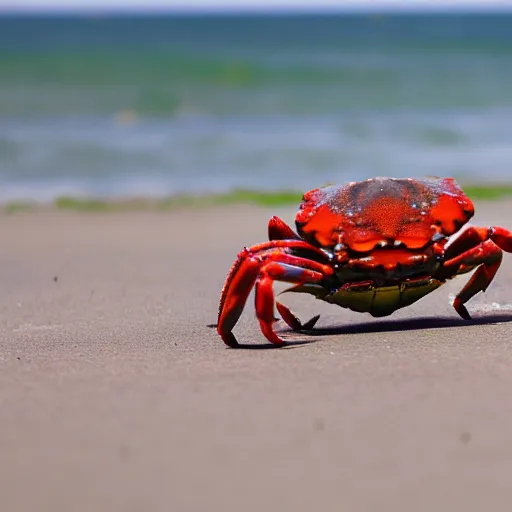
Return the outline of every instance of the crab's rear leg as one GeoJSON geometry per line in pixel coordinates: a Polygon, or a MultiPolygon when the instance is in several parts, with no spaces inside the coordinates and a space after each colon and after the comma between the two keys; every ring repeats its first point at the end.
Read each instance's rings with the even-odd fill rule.
{"type": "Polygon", "coordinates": [[[471,317],[465,305],[474,295],[481,291],[485,291],[493,279],[502,261],[503,251],[512,252],[512,232],[500,227],[483,228],[477,227],[470,227],[459,236],[446,250],[445,255],[447,259],[442,268],[440,277],[449,278],[477,267],[475,272],[454,300],[453,306],[462,318],[470,321],[471,317]]]}
{"type": "Polygon", "coordinates": [[[471,317],[465,305],[474,295],[481,291],[485,291],[492,281],[501,264],[503,253],[499,247],[490,240],[483,242],[480,246],[468,251],[464,258],[464,262],[461,270],[466,271],[468,267],[474,267],[474,265],[479,265],[470,279],[457,295],[453,303],[454,308],[462,318],[470,321],[471,317]]]}

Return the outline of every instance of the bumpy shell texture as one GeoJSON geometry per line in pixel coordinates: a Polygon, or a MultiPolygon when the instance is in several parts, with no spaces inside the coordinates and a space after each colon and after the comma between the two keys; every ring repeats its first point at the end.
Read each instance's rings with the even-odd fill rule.
{"type": "Polygon", "coordinates": [[[363,181],[311,190],[305,194],[296,217],[296,225],[300,236],[317,247],[330,248],[340,244],[356,252],[368,252],[379,244],[401,244],[411,250],[419,249],[428,245],[436,234],[448,236],[459,230],[474,214],[474,208],[471,201],[457,184],[453,178],[426,178],[422,179],[378,177],[363,181]]]}

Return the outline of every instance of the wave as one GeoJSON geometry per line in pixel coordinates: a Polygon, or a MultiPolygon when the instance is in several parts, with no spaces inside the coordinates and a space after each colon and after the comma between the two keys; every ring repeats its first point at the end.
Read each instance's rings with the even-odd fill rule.
{"type": "Polygon", "coordinates": [[[308,189],[324,183],[361,179],[375,175],[454,175],[464,181],[510,181],[512,117],[512,16],[446,16],[417,17],[256,17],[83,19],[79,18],[0,18],[0,200],[32,198],[50,200],[59,195],[113,196],[166,195],[245,189],[308,189]]]}
{"type": "Polygon", "coordinates": [[[0,122],[0,200],[27,199],[50,200],[62,195],[102,197],[166,196],[177,194],[223,192],[234,188],[268,190],[293,189],[305,190],[327,183],[364,179],[376,175],[399,176],[452,175],[464,182],[509,182],[512,178],[509,168],[512,155],[508,134],[512,132],[512,109],[459,110],[368,113],[355,113],[342,117],[335,116],[275,117],[271,118],[245,117],[227,118],[209,117],[157,119],[153,118],[139,119],[125,113],[122,121],[106,118],[83,118],[0,122]]]}

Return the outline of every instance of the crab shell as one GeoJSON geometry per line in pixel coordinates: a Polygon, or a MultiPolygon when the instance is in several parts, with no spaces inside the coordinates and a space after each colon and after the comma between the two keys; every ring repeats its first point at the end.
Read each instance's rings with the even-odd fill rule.
{"type": "Polygon", "coordinates": [[[474,207],[471,201],[452,178],[399,179],[379,177],[360,182],[354,182],[341,186],[332,186],[315,189],[305,193],[295,220],[299,235],[308,242],[318,247],[339,252],[346,248],[357,253],[366,253],[380,247],[391,246],[398,247],[402,245],[409,250],[418,250],[426,246],[441,235],[447,237],[453,234],[474,215],[474,207]]]}

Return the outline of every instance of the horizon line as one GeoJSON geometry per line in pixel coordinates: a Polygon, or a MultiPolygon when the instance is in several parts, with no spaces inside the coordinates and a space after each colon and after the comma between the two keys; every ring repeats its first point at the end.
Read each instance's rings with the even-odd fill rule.
{"type": "Polygon", "coordinates": [[[378,15],[393,14],[459,14],[512,13],[512,5],[447,5],[388,6],[368,5],[357,7],[352,6],[320,7],[279,7],[273,8],[253,6],[241,7],[175,7],[153,6],[133,6],[129,7],[107,6],[102,7],[98,6],[85,7],[81,6],[64,8],[51,6],[34,8],[30,7],[0,7],[0,15],[43,15],[47,14],[54,15],[91,15],[89,16],[143,14],[152,15],[158,14],[163,15],[262,15],[299,15],[310,14],[314,15],[343,14],[374,14],[378,15]]]}

